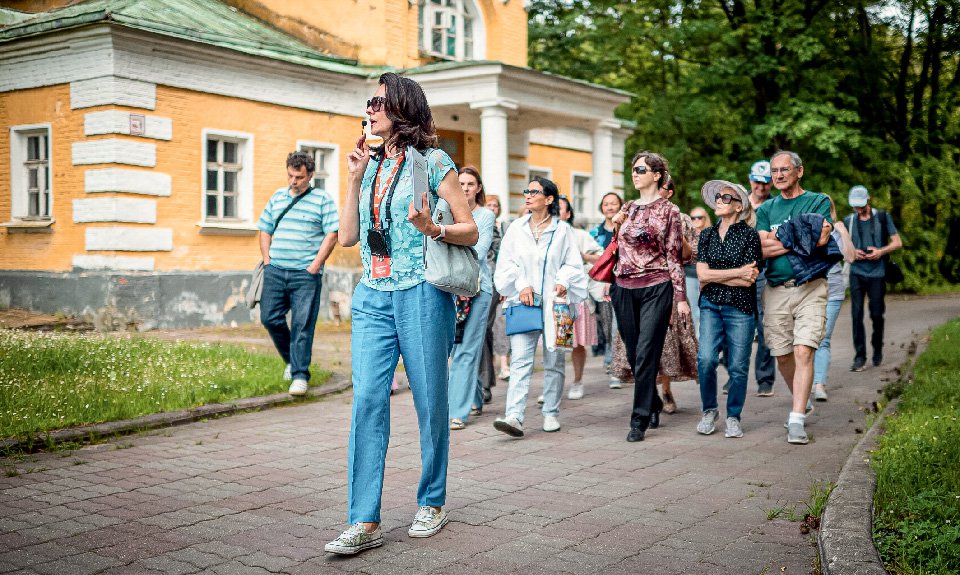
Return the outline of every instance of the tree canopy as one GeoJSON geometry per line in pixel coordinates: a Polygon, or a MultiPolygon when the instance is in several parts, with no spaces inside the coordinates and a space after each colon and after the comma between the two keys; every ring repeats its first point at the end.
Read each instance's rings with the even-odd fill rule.
{"type": "Polygon", "coordinates": [[[637,126],[627,143],[627,157],[640,148],[664,153],[679,189],[676,201],[687,211],[697,203],[702,182],[718,178],[746,183],[749,166],[779,149],[792,149],[805,160],[804,188],[832,195],[841,217],[847,213],[847,191],[858,183],[870,189],[872,206],[891,211],[906,247],[893,256],[903,264],[908,279],[899,287],[914,291],[928,284],[960,281],[960,51],[960,1],[709,0],[705,1],[637,0],[625,2],[606,0],[534,0],[529,2],[530,34],[529,60],[531,67],[633,92],[637,96],[617,113],[637,126]]]}

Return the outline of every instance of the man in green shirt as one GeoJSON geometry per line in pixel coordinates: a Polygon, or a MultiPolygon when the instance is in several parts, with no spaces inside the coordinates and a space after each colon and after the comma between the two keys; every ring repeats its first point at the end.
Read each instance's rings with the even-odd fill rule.
{"type": "Polygon", "coordinates": [[[793,402],[788,421],[788,442],[794,444],[807,444],[808,439],[805,429],[805,418],[813,380],[813,358],[825,332],[827,294],[827,282],[825,278],[815,279],[796,286],[793,267],[787,256],[789,252],[777,238],[776,233],[781,224],[800,214],[813,213],[823,215],[825,219],[817,246],[823,246],[828,242],[832,226],[829,200],[825,195],[804,190],[799,183],[804,173],[801,157],[792,152],[777,151],[771,159],[771,171],[774,186],[780,191],[780,195],[765,202],[757,209],[757,230],[760,236],[763,256],[766,260],[765,272],[767,283],[763,294],[765,339],[771,354],[777,358],[778,367],[793,395],[793,402]]]}

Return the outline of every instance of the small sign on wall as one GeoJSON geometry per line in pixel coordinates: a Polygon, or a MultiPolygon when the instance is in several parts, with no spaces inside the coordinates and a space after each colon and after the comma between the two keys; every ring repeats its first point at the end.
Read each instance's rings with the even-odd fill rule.
{"type": "Polygon", "coordinates": [[[129,134],[135,136],[145,136],[145,116],[141,114],[129,114],[129,134]]]}

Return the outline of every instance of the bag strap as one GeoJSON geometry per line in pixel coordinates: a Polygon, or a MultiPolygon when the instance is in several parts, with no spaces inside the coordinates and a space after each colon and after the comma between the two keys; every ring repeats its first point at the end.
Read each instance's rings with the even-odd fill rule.
{"type": "Polygon", "coordinates": [[[286,214],[302,199],[312,192],[313,188],[311,185],[306,191],[299,195],[294,197],[292,201],[280,214],[277,218],[275,224],[274,229],[274,233],[275,233],[281,221],[286,214]]]}
{"type": "Polygon", "coordinates": [[[545,272],[549,255],[549,251],[553,240],[556,235],[557,231],[559,231],[561,222],[557,221],[557,227],[551,235],[545,254],[544,259],[541,278],[541,293],[540,291],[541,298],[543,297],[545,288],[545,272]]]}

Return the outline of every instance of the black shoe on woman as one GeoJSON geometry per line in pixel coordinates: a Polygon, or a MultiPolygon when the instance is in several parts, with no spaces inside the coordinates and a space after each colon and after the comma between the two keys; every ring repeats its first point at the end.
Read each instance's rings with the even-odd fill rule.
{"type": "Polygon", "coordinates": [[[660,425],[660,412],[656,411],[651,413],[650,419],[649,423],[648,428],[653,429],[657,429],[660,425]]]}
{"type": "Polygon", "coordinates": [[[629,442],[638,442],[644,440],[645,432],[643,429],[637,428],[631,428],[631,429],[627,436],[626,441],[629,442]]]}

